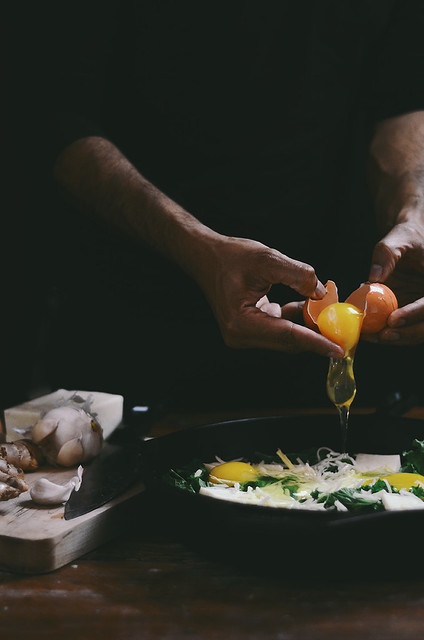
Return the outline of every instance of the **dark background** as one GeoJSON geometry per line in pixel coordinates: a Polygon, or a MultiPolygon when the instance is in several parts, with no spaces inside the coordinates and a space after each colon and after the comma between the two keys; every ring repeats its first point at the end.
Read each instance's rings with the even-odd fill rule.
{"type": "MultiPolygon", "coordinates": [[[[166,404],[172,407],[311,405],[329,405],[325,392],[326,360],[310,354],[293,356],[259,351],[233,351],[226,348],[200,291],[178,270],[145,249],[143,255],[127,241],[95,221],[69,210],[56,192],[50,176],[48,123],[45,104],[61,77],[61,57],[70,33],[55,31],[55,20],[65,18],[52,7],[34,7],[8,8],[10,26],[7,42],[5,140],[4,206],[1,222],[3,268],[2,367],[3,405],[12,406],[38,389],[70,388],[123,393],[128,403],[166,404]]],[[[282,191],[272,192],[273,170],[256,157],[257,166],[264,166],[254,199],[245,190],[245,182],[252,179],[239,158],[233,170],[233,187],[229,190],[212,164],[206,180],[195,189],[182,180],[167,185],[169,193],[206,221],[220,209],[219,229],[234,234],[242,221],[243,235],[263,241],[292,256],[313,263],[322,282],[330,278],[337,282],[342,300],[366,278],[374,235],[368,227],[372,215],[364,171],[367,130],[359,120],[353,127],[351,137],[342,143],[352,165],[344,167],[345,180],[338,184],[341,192],[333,195],[331,225],[327,221],[328,211],[317,209],[313,226],[304,227],[300,214],[312,202],[327,202],[324,182],[319,171],[312,176],[292,167],[293,175],[299,176],[299,184],[292,184],[291,206],[297,226],[289,241],[284,237],[284,226],[276,231],[270,226],[260,230],[255,221],[262,212],[263,194],[268,193],[271,220],[273,203],[284,205],[282,191]],[[236,203],[244,218],[228,222],[236,203]]],[[[357,405],[378,403],[394,389],[422,395],[416,372],[422,349],[398,349],[362,344],[358,347],[355,368],[358,385],[357,405]]],[[[270,297],[282,303],[297,296],[281,287],[274,287],[270,297]]],[[[242,117],[235,117],[242,137],[252,142],[253,131],[242,117]]],[[[161,168],[160,154],[151,165],[152,180],[161,168]]],[[[314,158],[314,166],[323,169],[322,158],[314,158]]]]}

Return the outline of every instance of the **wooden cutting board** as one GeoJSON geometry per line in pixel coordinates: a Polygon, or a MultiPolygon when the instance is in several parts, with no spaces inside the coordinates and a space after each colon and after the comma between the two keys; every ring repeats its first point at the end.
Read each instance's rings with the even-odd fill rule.
{"type": "MultiPolygon", "coordinates": [[[[21,494],[18,498],[0,503],[0,569],[20,573],[43,573],[52,571],[74,560],[125,530],[139,506],[145,486],[140,482],[125,493],[107,504],[87,514],[71,520],[64,520],[64,506],[38,506],[31,499],[29,491],[21,494]]],[[[25,480],[29,487],[38,479],[44,477],[59,484],[64,484],[75,475],[76,469],[54,469],[45,467],[38,471],[25,474],[25,480]]]]}

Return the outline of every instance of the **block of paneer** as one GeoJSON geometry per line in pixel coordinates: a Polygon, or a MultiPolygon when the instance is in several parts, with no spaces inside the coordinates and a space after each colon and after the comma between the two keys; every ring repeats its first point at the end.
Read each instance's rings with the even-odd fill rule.
{"type": "Polygon", "coordinates": [[[122,421],[124,399],[122,395],[103,392],[59,389],[48,394],[30,400],[14,407],[5,410],[5,416],[7,431],[7,441],[13,441],[25,437],[25,431],[31,427],[48,411],[72,400],[73,402],[92,413],[102,428],[104,438],[107,438],[122,421]]]}

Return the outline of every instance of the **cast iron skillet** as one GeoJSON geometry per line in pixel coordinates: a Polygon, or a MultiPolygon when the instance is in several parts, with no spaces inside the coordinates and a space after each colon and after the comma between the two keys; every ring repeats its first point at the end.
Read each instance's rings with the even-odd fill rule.
{"type": "MultiPolygon", "coordinates": [[[[163,525],[182,535],[185,539],[207,550],[245,562],[287,567],[314,564],[330,557],[341,563],[349,560],[349,567],[376,566],[379,560],[392,571],[395,561],[405,563],[405,553],[415,555],[414,566],[420,561],[424,526],[424,510],[396,512],[381,512],[361,514],[288,510],[227,502],[169,487],[162,479],[168,469],[182,465],[195,458],[208,462],[213,460],[216,455],[223,459],[230,459],[248,455],[257,451],[273,454],[279,446],[286,454],[314,446],[327,446],[340,451],[340,435],[337,416],[319,414],[251,418],[209,424],[147,441],[143,445],[142,475],[156,510],[156,516],[162,518],[163,525]]],[[[399,453],[411,447],[414,438],[424,439],[424,420],[371,414],[351,415],[348,440],[349,453],[399,453]]]]}

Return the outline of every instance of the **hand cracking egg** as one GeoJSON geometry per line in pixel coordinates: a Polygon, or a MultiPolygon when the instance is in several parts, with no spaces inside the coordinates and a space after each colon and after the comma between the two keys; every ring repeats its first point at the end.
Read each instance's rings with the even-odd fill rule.
{"type": "MultiPolygon", "coordinates": [[[[337,286],[331,280],[326,283],[326,294],[323,298],[318,300],[309,298],[305,302],[303,309],[304,322],[307,327],[321,333],[338,344],[341,344],[333,337],[337,334],[335,330],[328,335],[322,331],[318,321],[320,315],[329,305],[342,304],[350,305],[362,314],[361,335],[378,333],[386,326],[389,315],[399,306],[395,294],[385,285],[381,283],[364,283],[347,297],[345,303],[339,303],[337,286]]],[[[340,314],[341,325],[338,331],[342,331],[347,315],[340,307],[340,311],[336,311],[336,315],[340,314]]],[[[346,326],[349,333],[350,322],[346,322],[346,326]]],[[[321,323],[328,329],[326,322],[321,323]]]]}
{"type": "Polygon", "coordinates": [[[241,483],[257,479],[257,472],[254,467],[247,463],[238,461],[228,462],[216,466],[212,468],[209,474],[209,481],[215,484],[226,484],[231,486],[235,483],[241,483]]]}

